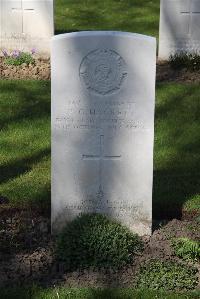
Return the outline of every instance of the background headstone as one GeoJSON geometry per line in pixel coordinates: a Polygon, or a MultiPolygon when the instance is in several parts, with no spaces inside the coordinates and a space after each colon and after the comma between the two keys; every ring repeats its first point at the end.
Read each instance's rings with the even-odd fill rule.
{"type": "Polygon", "coordinates": [[[159,59],[168,59],[171,54],[173,54],[184,51],[185,52],[196,52],[200,53],[200,0],[161,0],[160,15],[160,26],[159,49],[159,59]]]}
{"type": "Polygon", "coordinates": [[[156,65],[156,38],[130,33],[114,32],[83,32],[58,35],[52,39],[52,53],[51,57],[52,67],[52,232],[58,232],[65,223],[82,213],[102,213],[121,222],[132,230],[142,235],[151,233],[152,211],[153,144],[154,128],[155,69],[156,65]]]}
{"type": "Polygon", "coordinates": [[[0,48],[3,49],[4,48],[10,50],[17,49],[26,51],[35,48],[39,52],[50,53],[50,39],[54,34],[53,7],[53,0],[0,0],[0,48]]]}

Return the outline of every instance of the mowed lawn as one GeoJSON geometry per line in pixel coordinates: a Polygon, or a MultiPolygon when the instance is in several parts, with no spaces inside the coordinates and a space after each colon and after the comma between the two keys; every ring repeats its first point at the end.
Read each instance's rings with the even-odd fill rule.
{"type": "MultiPolygon", "coordinates": [[[[6,80],[0,82],[0,127],[1,131],[0,146],[0,198],[7,198],[12,206],[31,206],[48,209],[50,205],[50,91],[50,81],[16,81],[6,80]]],[[[200,209],[200,157],[199,153],[200,141],[199,137],[200,125],[199,113],[200,109],[199,95],[200,91],[200,85],[184,85],[172,83],[168,84],[157,85],[155,133],[154,176],[153,209],[155,218],[162,217],[163,210],[172,216],[183,207],[188,210],[200,209]]]]}
{"type": "Polygon", "coordinates": [[[1,135],[0,140],[0,196],[5,196],[12,205],[22,206],[23,205],[50,205],[50,82],[46,81],[5,81],[0,81],[0,113],[1,117],[0,122],[1,135]]]}
{"type": "Polygon", "coordinates": [[[57,0],[55,3],[55,26],[56,34],[75,31],[88,30],[116,30],[132,32],[155,36],[158,37],[159,25],[159,10],[160,0],[139,0],[81,0],[57,0]]]}
{"type": "Polygon", "coordinates": [[[169,292],[169,293],[161,291],[144,290],[124,289],[90,289],[81,289],[63,288],[59,287],[44,289],[36,287],[27,287],[23,288],[4,288],[0,290],[1,295],[1,299],[29,299],[27,298],[34,299],[157,299],[155,298],[164,299],[198,299],[200,294],[197,292],[193,292],[185,294],[181,294],[169,292]]]}

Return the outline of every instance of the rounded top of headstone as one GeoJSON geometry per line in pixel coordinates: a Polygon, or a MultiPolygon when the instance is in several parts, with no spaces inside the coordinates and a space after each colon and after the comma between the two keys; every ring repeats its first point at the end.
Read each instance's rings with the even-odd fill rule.
{"type": "Polygon", "coordinates": [[[56,35],[52,37],[52,41],[54,41],[65,38],[69,38],[88,37],[104,37],[109,36],[116,37],[114,36],[132,38],[140,40],[145,40],[154,43],[156,42],[156,38],[151,36],[144,35],[136,33],[127,32],[117,31],[82,31],[78,32],[65,33],[57,35],[56,35]]]}

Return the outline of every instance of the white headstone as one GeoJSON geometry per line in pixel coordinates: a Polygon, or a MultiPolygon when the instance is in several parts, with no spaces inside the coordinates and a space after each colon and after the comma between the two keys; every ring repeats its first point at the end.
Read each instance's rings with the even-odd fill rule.
{"type": "Polygon", "coordinates": [[[151,233],[152,213],[152,185],[153,163],[154,115],[155,81],[156,51],[156,38],[130,33],[114,32],[85,32],[65,34],[57,36],[52,39],[52,53],[51,57],[52,65],[52,232],[58,232],[66,222],[83,213],[102,213],[120,222],[141,235],[151,233]]]}
{"type": "Polygon", "coordinates": [[[50,39],[54,33],[53,8],[53,0],[0,0],[0,49],[4,48],[8,50],[17,49],[27,51],[32,49],[30,48],[35,48],[39,52],[50,53],[50,39]]]}
{"type": "Polygon", "coordinates": [[[200,0],[161,0],[160,17],[160,26],[159,49],[159,59],[168,59],[172,55],[176,53],[183,52],[196,52],[200,53],[200,0]]]}

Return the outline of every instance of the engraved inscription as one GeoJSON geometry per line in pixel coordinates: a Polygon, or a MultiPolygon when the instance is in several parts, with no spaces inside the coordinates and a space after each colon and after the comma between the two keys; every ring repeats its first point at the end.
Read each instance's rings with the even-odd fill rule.
{"type": "Polygon", "coordinates": [[[127,76],[127,70],[126,65],[122,57],[116,52],[112,50],[108,49],[99,49],[89,53],[82,61],[79,72],[80,77],[87,89],[91,92],[101,95],[108,95],[119,91],[124,81],[127,76]]]}
{"type": "MultiPolygon", "coordinates": [[[[200,11],[194,10],[195,7],[193,1],[190,2],[190,7],[191,8],[187,9],[181,11],[181,15],[185,16],[185,15],[189,17],[188,27],[188,31],[187,33],[189,37],[193,35],[195,36],[196,32],[194,30],[195,27],[193,25],[195,24],[194,17],[196,18],[196,16],[200,17],[200,11]]],[[[199,28],[198,29],[199,31],[199,28]]]]}
{"type": "Polygon", "coordinates": [[[131,129],[135,130],[138,129],[145,129],[144,124],[139,120],[135,118],[135,103],[131,101],[129,102],[111,102],[107,103],[107,101],[100,102],[96,102],[92,105],[82,106],[81,101],[77,100],[68,101],[69,104],[65,110],[62,114],[56,117],[55,122],[55,129],[67,130],[82,129],[113,129],[111,130],[124,129],[128,130],[131,129]],[[105,105],[100,105],[103,103],[105,105]]]}
{"type": "Polygon", "coordinates": [[[21,7],[17,8],[13,7],[15,8],[12,8],[12,12],[15,14],[16,13],[21,13],[21,32],[22,34],[26,34],[25,30],[24,26],[25,27],[24,15],[27,11],[28,12],[34,13],[35,10],[32,8],[24,8],[23,5],[23,1],[21,4],[21,7]]]}
{"type": "Polygon", "coordinates": [[[93,155],[89,154],[85,155],[85,153],[82,157],[83,160],[95,160],[99,161],[99,181],[100,181],[98,190],[96,194],[97,199],[101,200],[104,198],[103,183],[103,169],[102,171],[103,163],[101,163],[105,160],[117,160],[121,159],[121,155],[105,155],[104,152],[104,135],[100,135],[99,144],[100,150],[100,154],[98,155],[93,155]]]}
{"type": "Polygon", "coordinates": [[[81,215],[87,213],[101,213],[118,217],[126,215],[126,217],[129,216],[133,217],[134,214],[134,219],[140,219],[142,214],[143,208],[141,204],[133,205],[135,204],[125,203],[124,201],[120,201],[110,202],[106,201],[105,203],[99,202],[94,201],[94,199],[89,199],[91,200],[83,200],[78,204],[70,204],[65,206],[66,210],[67,209],[68,213],[77,213],[77,215],[81,215]]]}

